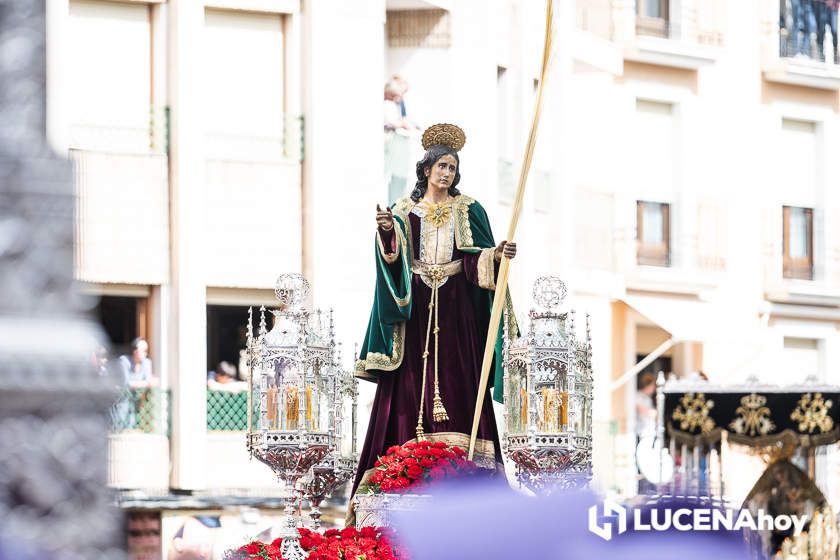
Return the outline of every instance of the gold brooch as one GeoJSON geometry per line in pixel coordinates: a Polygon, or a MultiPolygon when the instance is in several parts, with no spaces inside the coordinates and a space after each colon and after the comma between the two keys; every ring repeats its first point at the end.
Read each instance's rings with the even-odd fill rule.
{"type": "Polygon", "coordinates": [[[425,130],[422,136],[422,146],[426,151],[434,145],[440,145],[449,146],[457,152],[461,150],[465,144],[466,138],[464,131],[461,128],[453,124],[442,123],[433,125],[425,130]]]}
{"type": "Polygon", "coordinates": [[[426,210],[425,220],[436,228],[439,228],[443,225],[449,222],[451,215],[451,206],[448,202],[443,202],[432,204],[425,202],[426,210]]]}

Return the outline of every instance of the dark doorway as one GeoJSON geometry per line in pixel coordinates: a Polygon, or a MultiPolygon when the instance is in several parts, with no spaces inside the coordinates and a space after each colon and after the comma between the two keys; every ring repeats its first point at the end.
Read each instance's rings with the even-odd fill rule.
{"type": "MultiPolygon", "coordinates": [[[[248,316],[248,306],[207,305],[207,366],[209,370],[215,370],[217,364],[221,361],[226,361],[238,368],[240,356],[240,350],[244,350],[246,343],[246,332],[248,316]]],[[[258,321],[258,308],[254,307],[255,328],[258,321]]]]}
{"type": "Polygon", "coordinates": [[[94,315],[107,335],[111,346],[110,350],[111,356],[117,356],[128,353],[131,342],[138,336],[146,337],[145,320],[147,299],[143,298],[119,296],[101,296],[100,300],[94,311],[94,315]]]}

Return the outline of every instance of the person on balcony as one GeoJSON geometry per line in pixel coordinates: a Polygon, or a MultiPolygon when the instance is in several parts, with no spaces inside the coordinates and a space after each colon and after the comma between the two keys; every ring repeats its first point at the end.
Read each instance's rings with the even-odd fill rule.
{"type": "MultiPolygon", "coordinates": [[[[374,303],[367,331],[355,368],[356,376],[378,384],[353,489],[354,494],[372,474],[374,463],[389,447],[427,438],[468,448],[478,390],[480,373],[499,263],[503,256],[514,258],[517,245],[503,241],[495,245],[486,212],[476,200],[460,193],[457,187],[461,179],[459,151],[466,141],[463,131],[453,124],[437,124],[423,132],[422,143],[426,155],[416,164],[416,184],[412,193],[383,210],[377,205],[375,244],[376,289],[374,303]]],[[[485,393],[474,460],[488,469],[500,468],[502,460],[498,434],[489,393],[485,393]]],[[[501,335],[495,354],[495,398],[502,400],[501,335]]]]}
{"type": "Polygon", "coordinates": [[[112,419],[116,430],[138,429],[149,430],[149,426],[140,425],[151,419],[143,419],[142,411],[155,404],[149,398],[148,389],[158,384],[153,372],[152,362],[148,355],[148,342],[141,337],[133,339],[131,346],[131,355],[121,355],[117,361],[123,387],[123,394],[119,401],[112,408],[112,419]],[[141,411],[141,418],[138,420],[138,411],[141,411]]]}
{"type": "Polygon", "coordinates": [[[238,392],[247,390],[247,383],[237,379],[237,372],[235,367],[227,361],[221,361],[217,367],[212,378],[208,377],[207,385],[208,389],[216,391],[238,392]]]}
{"type": "Polygon", "coordinates": [[[792,15],[792,27],[790,30],[790,36],[792,40],[793,51],[796,56],[811,58],[811,35],[816,30],[815,9],[815,4],[823,2],[821,0],[790,0],[792,15]]]}
{"type": "Polygon", "coordinates": [[[840,53],[838,53],[838,5],[840,5],[840,0],[815,0],[816,17],[817,27],[817,48],[820,55],[820,60],[832,62],[835,64],[840,64],[840,53]],[[833,47],[829,55],[825,46],[825,35],[826,27],[828,27],[831,33],[831,43],[833,47]]]}

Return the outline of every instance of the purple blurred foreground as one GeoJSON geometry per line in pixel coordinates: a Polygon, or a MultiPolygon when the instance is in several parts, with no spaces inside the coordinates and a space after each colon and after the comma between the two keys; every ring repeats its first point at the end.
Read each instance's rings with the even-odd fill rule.
{"type": "Polygon", "coordinates": [[[430,507],[400,514],[395,524],[414,560],[469,559],[481,560],[522,558],[535,559],[634,559],[725,560],[750,558],[741,532],[634,532],[628,525],[628,531],[607,541],[588,531],[588,509],[593,505],[602,506],[602,499],[590,492],[571,492],[550,497],[524,497],[503,485],[485,482],[459,485],[437,495],[430,507]]]}

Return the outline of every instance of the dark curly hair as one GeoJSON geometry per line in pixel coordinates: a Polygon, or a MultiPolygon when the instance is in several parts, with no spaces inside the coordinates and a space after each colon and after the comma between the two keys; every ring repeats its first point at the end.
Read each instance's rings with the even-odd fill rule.
{"type": "Polygon", "coordinates": [[[457,196],[461,193],[456,187],[460,180],[460,161],[457,151],[448,146],[438,144],[430,147],[421,160],[416,163],[416,170],[417,180],[415,187],[410,196],[414,202],[419,202],[427,191],[428,187],[428,179],[425,174],[426,168],[430,168],[442,157],[446,155],[450,155],[454,157],[456,161],[456,170],[454,179],[448,189],[449,196],[457,196]]]}

